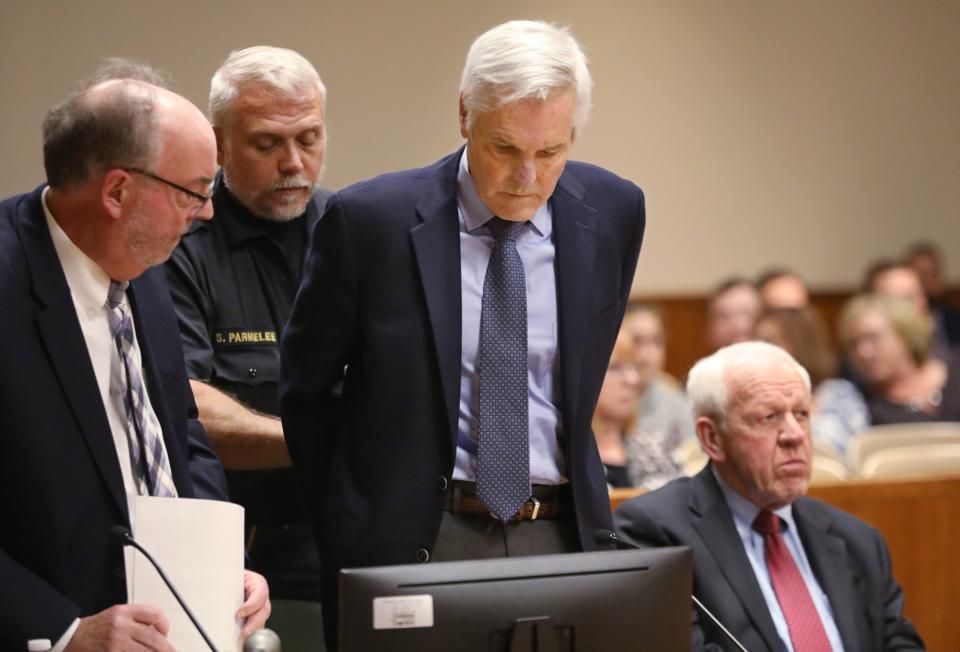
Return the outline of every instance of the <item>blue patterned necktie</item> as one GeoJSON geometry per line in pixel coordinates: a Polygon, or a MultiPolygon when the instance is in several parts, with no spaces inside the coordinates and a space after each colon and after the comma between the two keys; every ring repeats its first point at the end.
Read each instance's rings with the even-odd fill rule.
{"type": "Polygon", "coordinates": [[[482,303],[479,354],[479,437],[477,467],[477,493],[497,519],[504,522],[510,520],[531,494],[529,467],[528,372],[527,351],[527,313],[525,275],[515,240],[526,222],[506,221],[494,216],[488,223],[495,241],[484,281],[482,303]]]}
{"type": "Polygon", "coordinates": [[[112,373],[118,379],[127,421],[127,436],[131,464],[138,493],[156,496],[173,497],[177,495],[162,438],[162,431],[144,388],[142,377],[136,361],[136,346],[132,320],[125,307],[124,298],[127,284],[111,280],[107,301],[109,321],[118,356],[113,360],[112,373]]]}

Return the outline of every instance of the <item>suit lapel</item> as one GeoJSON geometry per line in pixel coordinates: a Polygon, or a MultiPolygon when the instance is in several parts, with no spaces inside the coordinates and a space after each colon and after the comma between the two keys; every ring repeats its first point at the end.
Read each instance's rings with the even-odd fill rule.
{"type": "Polygon", "coordinates": [[[48,353],[51,366],[59,379],[64,395],[112,498],[122,514],[128,514],[126,497],[114,442],[96,378],[84,340],[70,291],[44,218],[39,189],[22,205],[18,217],[18,230],[23,248],[30,270],[34,293],[42,307],[37,314],[38,331],[48,353]]]}
{"type": "MultiPolygon", "coordinates": [[[[128,294],[135,325],[137,342],[141,355],[143,373],[152,407],[162,430],[165,446],[178,495],[183,496],[192,495],[188,470],[184,465],[175,462],[181,450],[174,425],[172,414],[167,403],[161,377],[158,373],[157,354],[161,352],[155,349],[157,344],[151,335],[164,321],[164,315],[159,313],[159,308],[156,302],[151,300],[151,293],[157,289],[150,287],[152,270],[148,270],[140,277],[131,281],[128,294]]],[[[170,326],[176,328],[175,323],[170,326]]]]}
{"type": "Polygon", "coordinates": [[[770,650],[780,650],[780,640],[752,568],[744,550],[733,520],[719,487],[712,473],[711,466],[707,465],[691,482],[690,506],[693,526],[716,561],[719,569],[737,595],[750,619],[770,650]]]}
{"type": "Polygon", "coordinates": [[[855,583],[856,579],[852,574],[844,540],[831,533],[831,524],[828,518],[811,510],[807,501],[802,499],[794,503],[793,514],[804,549],[822,589],[828,597],[845,650],[851,651],[864,649],[859,638],[856,623],[856,607],[859,603],[855,583]]]}
{"type": "Polygon", "coordinates": [[[455,451],[460,392],[459,388],[462,342],[461,309],[462,299],[460,265],[459,223],[457,207],[457,188],[456,179],[462,149],[437,164],[434,178],[417,205],[417,212],[422,222],[411,230],[410,235],[426,303],[438,363],[443,395],[447,412],[451,449],[455,451]]]}
{"type": "Polygon", "coordinates": [[[562,385],[562,411],[567,433],[577,424],[579,387],[587,322],[592,315],[586,307],[591,305],[591,285],[596,245],[595,223],[598,216],[595,210],[583,202],[584,189],[573,176],[565,172],[559,180],[557,189],[550,201],[553,219],[558,312],[559,345],[562,385]]]}

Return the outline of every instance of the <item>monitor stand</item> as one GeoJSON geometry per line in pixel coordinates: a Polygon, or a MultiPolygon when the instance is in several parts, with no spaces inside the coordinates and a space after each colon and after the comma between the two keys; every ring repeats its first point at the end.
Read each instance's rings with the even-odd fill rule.
{"type": "Polygon", "coordinates": [[[574,652],[573,644],[572,627],[559,625],[548,616],[522,618],[515,620],[512,632],[498,632],[501,636],[494,635],[492,640],[491,651],[502,652],[574,652]],[[509,645],[505,640],[509,635],[509,645]]]}

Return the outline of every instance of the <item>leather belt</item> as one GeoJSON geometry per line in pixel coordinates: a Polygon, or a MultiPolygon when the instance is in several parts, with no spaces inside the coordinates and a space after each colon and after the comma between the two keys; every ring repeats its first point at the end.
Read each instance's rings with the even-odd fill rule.
{"type": "MultiPolygon", "coordinates": [[[[510,520],[514,521],[551,519],[572,513],[572,502],[569,484],[561,485],[532,485],[532,495],[510,520]]],[[[491,516],[488,507],[476,494],[475,482],[453,481],[451,488],[447,493],[446,509],[455,514],[486,514],[491,516]]]]}

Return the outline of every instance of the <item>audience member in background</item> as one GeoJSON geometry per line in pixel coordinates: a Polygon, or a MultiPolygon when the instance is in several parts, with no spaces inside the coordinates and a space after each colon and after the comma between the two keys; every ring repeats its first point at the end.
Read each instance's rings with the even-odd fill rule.
{"type": "Polygon", "coordinates": [[[638,405],[638,427],[640,431],[656,435],[664,450],[670,453],[685,440],[694,437],[693,419],[689,404],[684,393],[676,380],[664,371],[666,356],[666,331],[663,313],[658,305],[638,303],[628,307],[623,328],[630,334],[637,351],[636,361],[640,372],[640,397],[638,405]]]}
{"type": "Polygon", "coordinates": [[[933,325],[929,313],[920,313],[912,303],[899,298],[875,294],[855,297],[848,302],[841,315],[839,326],[841,342],[855,368],[865,380],[868,390],[867,399],[873,424],[931,421],[960,421],[960,372],[955,362],[948,363],[931,355],[933,325]]]}
{"type": "Polygon", "coordinates": [[[608,484],[613,487],[641,486],[653,489],[682,474],[679,466],[672,458],[661,433],[638,429],[638,399],[644,390],[644,372],[637,361],[638,348],[626,328],[618,334],[593,416],[592,426],[601,458],[604,465],[608,484]]]}
{"type": "Polygon", "coordinates": [[[802,308],[809,305],[810,301],[808,288],[802,278],[794,272],[781,268],[774,268],[766,271],[759,276],[756,285],[765,309],[794,308],[802,308]]]}
{"type": "MultiPolygon", "coordinates": [[[[810,381],[806,371],[781,349],[759,341],[727,347],[700,361],[690,370],[687,388],[696,416],[697,435],[711,462],[695,477],[681,479],[620,505],[615,515],[616,527],[626,541],[657,546],[689,545],[694,555],[694,593],[750,652],[818,652],[843,649],[852,652],[924,650],[923,644],[913,625],[903,617],[903,594],[892,574],[889,552],[880,532],[856,518],[806,495],[811,471],[810,381]]],[[[700,617],[693,627],[693,650],[734,650],[724,634],[713,624],[700,617]]]]}
{"type": "Polygon", "coordinates": [[[812,420],[812,431],[814,439],[845,455],[848,442],[854,436],[870,426],[869,411],[864,397],[852,382],[837,377],[837,357],[831,345],[829,335],[821,317],[813,307],[803,308],[785,308],[766,311],[758,320],[755,331],[756,338],[780,346],[793,356],[809,373],[814,390],[813,395],[815,409],[812,420]]]}
{"type": "Polygon", "coordinates": [[[960,346],[960,311],[949,304],[946,278],[939,250],[931,243],[921,242],[913,245],[908,249],[905,260],[916,272],[926,295],[931,314],[936,321],[937,329],[944,333],[949,344],[955,348],[960,346]]]}
{"type": "MultiPolygon", "coordinates": [[[[911,266],[900,262],[880,261],[870,267],[865,283],[865,291],[904,299],[913,305],[916,311],[925,315],[930,315],[930,309],[924,289],[917,273],[911,266]]],[[[931,343],[931,356],[947,361],[956,357],[956,353],[952,348],[944,331],[931,315],[931,325],[933,329],[931,343]]]]}
{"type": "Polygon", "coordinates": [[[628,474],[626,436],[635,424],[640,382],[640,371],[636,362],[636,348],[625,331],[621,330],[615,343],[598,399],[592,422],[592,427],[606,475],[608,485],[616,488],[634,486],[628,474]]]}
{"type": "Polygon", "coordinates": [[[712,349],[718,349],[731,344],[749,340],[752,336],[755,322],[761,311],[762,305],[760,297],[754,285],[745,278],[735,277],[722,282],[713,292],[708,300],[707,313],[707,341],[712,349]]]}

